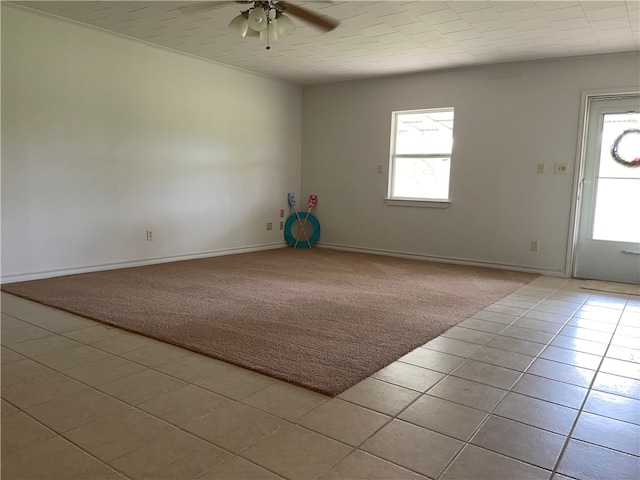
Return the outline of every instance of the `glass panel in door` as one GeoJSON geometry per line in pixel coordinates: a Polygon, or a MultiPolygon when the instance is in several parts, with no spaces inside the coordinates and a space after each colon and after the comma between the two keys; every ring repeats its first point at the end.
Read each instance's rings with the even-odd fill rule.
{"type": "Polygon", "coordinates": [[[578,277],[638,284],[640,280],[640,203],[640,159],[640,133],[640,98],[635,95],[618,99],[592,99],[589,108],[585,157],[579,225],[574,261],[574,276],[578,277]]]}

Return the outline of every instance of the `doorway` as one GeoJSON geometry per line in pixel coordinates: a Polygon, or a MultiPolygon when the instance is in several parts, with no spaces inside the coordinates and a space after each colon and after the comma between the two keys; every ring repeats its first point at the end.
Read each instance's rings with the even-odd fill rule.
{"type": "Polygon", "coordinates": [[[636,284],[640,284],[640,94],[628,94],[616,96],[587,96],[582,166],[578,192],[578,222],[573,261],[573,276],[577,278],[602,280],[636,284]]]}

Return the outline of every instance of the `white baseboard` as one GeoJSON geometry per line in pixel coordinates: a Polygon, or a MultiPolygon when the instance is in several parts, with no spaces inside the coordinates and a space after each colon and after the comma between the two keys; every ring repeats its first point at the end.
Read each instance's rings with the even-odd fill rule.
{"type": "MultiPolygon", "coordinates": [[[[41,279],[67,275],[141,266],[178,261],[253,252],[288,247],[285,242],[217,250],[187,254],[105,264],[100,264],[63,269],[4,275],[0,279],[0,284],[41,279]]],[[[460,258],[445,257],[414,253],[370,248],[328,243],[317,243],[315,247],[372,254],[424,260],[436,262],[484,267],[541,274],[547,276],[569,278],[565,272],[542,269],[528,266],[479,261],[460,258]]]]}
{"type": "Polygon", "coordinates": [[[535,267],[521,265],[505,264],[494,262],[479,261],[461,258],[436,256],[432,255],[421,254],[388,250],[359,247],[329,243],[317,243],[315,247],[355,252],[415,259],[425,260],[435,262],[474,266],[532,273],[537,273],[545,276],[569,278],[565,272],[537,268],[535,267]]]}
{"type": "Polygon", "coordinates": [[[187,254],[121,262],[105,264],[99,264],[79,267],[15,274],[3,275],[0,279],[0,284],[34,280],[76,274],[133,267],[187,260],[220,256],[253,252],[288,247],[284,241],[279,243],[224,249],[187,254]]]}

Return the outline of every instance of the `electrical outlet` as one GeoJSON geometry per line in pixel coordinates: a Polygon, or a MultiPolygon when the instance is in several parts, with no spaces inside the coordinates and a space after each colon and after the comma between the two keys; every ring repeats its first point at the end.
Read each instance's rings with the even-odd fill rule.
{"type": "Polygon", "coordinates": [[[539,241],[537,240],[532,240],[530,246],[531,250],[536,252],[539,251],[539,241]]]}
{"type": "Polygon", "coordinates": [[[383,172],[383,166],[382,164],[378,164],[377,167],[377,173],[380,174],[383,172]]]}
{"type": "Polygon", "coordinates": [[[284,209],[280,209],[280,218],[283,218],[284,216],[284,209]]]}
{"type": "Polygon", "coordinates": [[[566,162],[563,162],[559,163],[555,163],[554,174],[557,175],[566,175],[568,172],[568,163],[566,162]]]}
{"type": "Polygon", "coordinates": [[[152,241],[153,239],[153,231],[149,230],[147,230],[146,233],[147,241],[152,241]]]}
{"type": "Polygon", "coordinates": [[[538,163],[537,168],[537,173],[540,174],[544,174],[545,172],[545,164],[543,163],[538,163]]]}
{"type": "Polygon", "coordinates": [[[267,225],[267,230],[272,230],[273,226],[272,227],[272,222],[268,222],[267,225]]]}
{"type": "Polygon", "coordinates": [[[280,230],[283,230],[284,228],[284,222],[282,221],[280,221],[280,230]]]}

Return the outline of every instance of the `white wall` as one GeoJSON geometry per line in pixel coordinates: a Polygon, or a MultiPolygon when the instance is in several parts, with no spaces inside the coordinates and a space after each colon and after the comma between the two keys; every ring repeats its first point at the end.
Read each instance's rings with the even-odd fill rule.
{"type": "Polygon", "coordinates": [[[282,233],[277,227],[280,208],[287,208],[286,193],[301,191],[301,88],[189,57],[93,29],[2,5],[2,277],[5,282],[134,262],[284,245],[282,233]],[[148,228],[155,234],[152,243],[145,240],[148,228]],[[265,230],[268,221],[274,222],[274,231],[265,230]]]}
{"type": "Polygon", "coordinates": [[[317,194],[319,198],[316,214],[322,225],[322,244],[519,267],[552,274],[564,274],[570,224],[582,90],[639,86],[640,68],[637,53],[511,64],[305,87],[303,93],[303,192],[317,194]],[[450,196],[453,204],[446,209],[387,206],[383,201],[387,190],[391,113],[395,111],[439,107],[455,107],[455,114],[450,196]],[[568,162],[570,167],[568,176],[553,175],[554,162],[568,162]],[[540,240],[540,252],[531,252],[530,240],[540,240]],[[538,175],[535,168],[539,162],[546,163],[546,174],[538,175]],[[376,174],[377,164],[384,164],[384,174],[376,174]]]}

